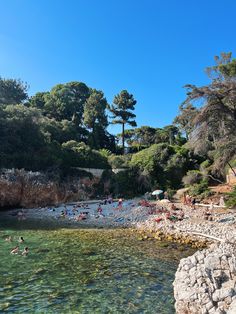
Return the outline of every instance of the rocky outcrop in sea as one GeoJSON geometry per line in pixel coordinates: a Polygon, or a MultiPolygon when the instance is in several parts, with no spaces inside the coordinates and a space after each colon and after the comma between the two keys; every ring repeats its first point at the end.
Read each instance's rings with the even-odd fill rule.
{"type": "Polygon", "coordinates": [[[174,287],[174,294],[176,301],[175,305],[177,314],[227,314],[225,313],[231,314],[236,313],[236,242],[235,244],[236,237],[230,237],[217,244],[213,244],[207,249],[202,250],[187,258],[181,260],[175,276],[174,287]]]}

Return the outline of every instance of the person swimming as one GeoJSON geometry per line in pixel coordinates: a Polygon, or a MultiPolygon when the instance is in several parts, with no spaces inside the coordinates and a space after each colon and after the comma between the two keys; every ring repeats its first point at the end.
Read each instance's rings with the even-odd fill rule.
{"type": "Polygon", "coordinates": [[[5,238],[5,241],[10,242],[14,241],[13,240],[12,236],[9,236],[5,238]]]}
{"type": "Polygon", "coordinates": [[[22,236],[20,237],[19,238],[18,242],[21,243],[23,243],[25,241],[23,237],[22,236]]]}
{"type": "Polygon", "coordinates": [[[27,247],[25,247],[22,253],[22,256],[27,256],[29,252],[29,248],[27,247]]]}
{"type": "Polygon", "coordinates": [[[18,254],[19,250],[19,246],[16,246],[16,247],[12,249],[10,253],[13,254],[18,254]]]}

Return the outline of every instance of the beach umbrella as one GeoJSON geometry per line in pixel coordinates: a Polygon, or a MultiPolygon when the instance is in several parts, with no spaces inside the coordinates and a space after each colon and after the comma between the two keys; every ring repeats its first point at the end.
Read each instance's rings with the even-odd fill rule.
{"type": "Polygon", "coordinates": [[[152,195],[158,195],[164,192],[161,190],[156,190],[152,192],[152,195]]]}

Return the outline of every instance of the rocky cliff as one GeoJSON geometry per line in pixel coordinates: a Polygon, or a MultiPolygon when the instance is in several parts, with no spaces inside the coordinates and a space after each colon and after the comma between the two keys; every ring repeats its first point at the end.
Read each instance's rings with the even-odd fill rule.
{"type": "Polygon", "coordinates": [[[26,208],[50,205],[72,201],[83,200],[87,200],[95,192],[94,186],[100,182],[98,178],[87,176],[68,177],[67,179],[63,180],[50,179],[48,175],[37,172],[27,172],[23,170],[18,170],[14,169],[12,170],[2,170],[0,174],[0,208],[19,207],[24,207],[26,208]]]}
{"type": "Polygon", "coordinates": [[[235,240],[236,238],[231,235],[231,239],[225,239],[218,244],[212,244],[209,249],[198,251],[193,255],[187,258],[181,260],[175,277],[174,286],[174,293],[176,301],[175,305],[177,314],[231,314],[236,313],[236,245],[235,240]]]}

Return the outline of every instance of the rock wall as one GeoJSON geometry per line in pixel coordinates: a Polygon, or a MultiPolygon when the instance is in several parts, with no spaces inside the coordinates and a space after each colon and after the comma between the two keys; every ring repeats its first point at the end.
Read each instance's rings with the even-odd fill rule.
{"type": "Polygon", "coordinates": [[[174,294],[176,301],[175,305],[177,314],[231,314],[236,313],[236,249],[235,236],[230,239],[226,239],[219,244],[212,244],[209,249],[198,251],[193,255],[187,258],[181,260],[175,277],[174,286],[174,294]]]}
{"type": "Polygon", "coordinates": [[[26,208],[37,207],[79,200],[87,200],[94,192],[93,186],[97,184],[99,180],[98,178],[80,177],[82,178],[67,178],[67,180],[61,181],[49,179],[47,175],[37,172],[27,172],[23,170],[18,170],[15,169],[11,170],[2,170],[0,174],[0,208],[15,207],[22,207],[26,208]]]}

